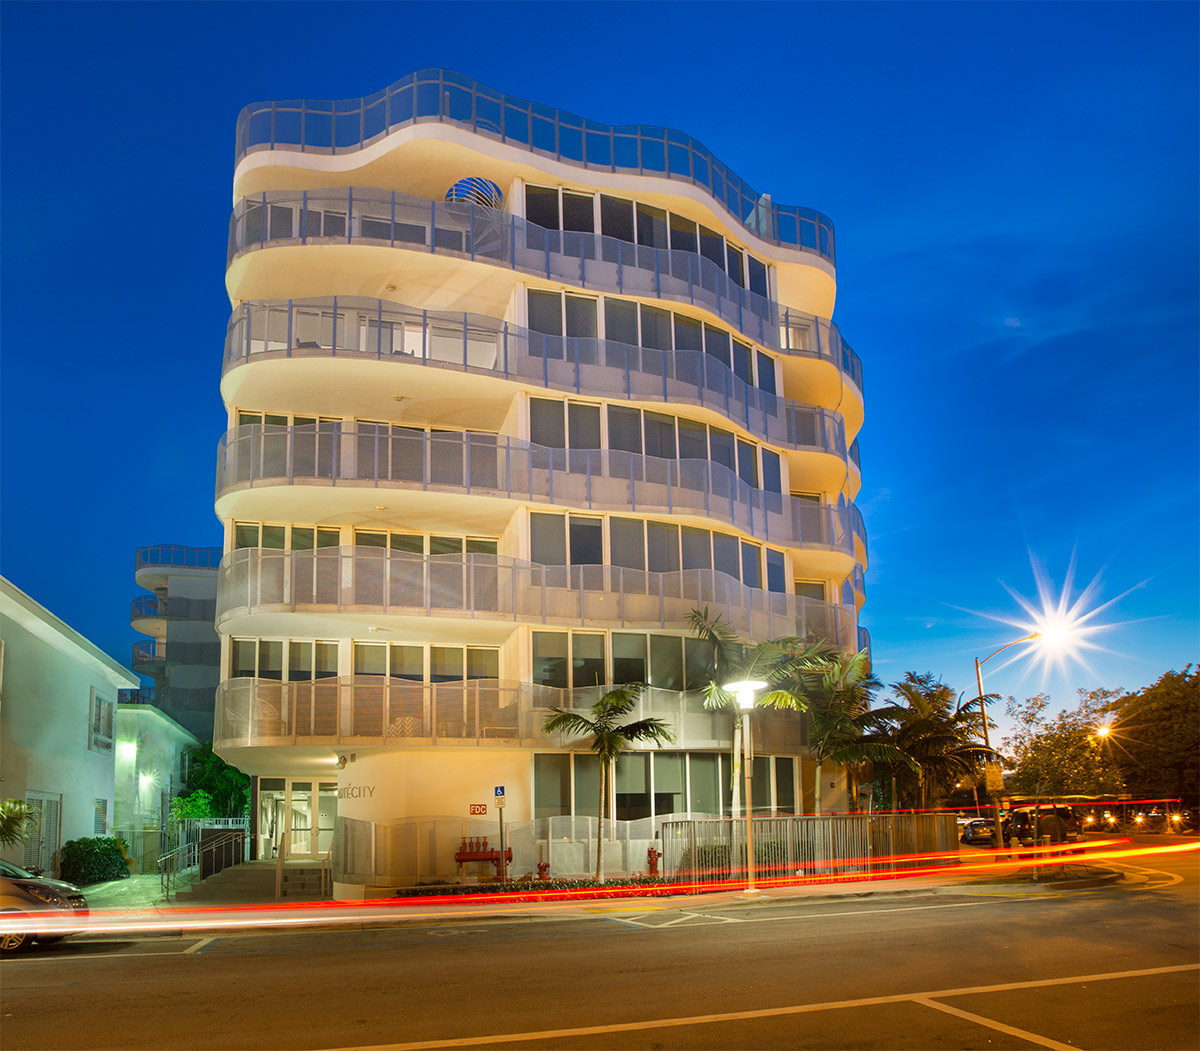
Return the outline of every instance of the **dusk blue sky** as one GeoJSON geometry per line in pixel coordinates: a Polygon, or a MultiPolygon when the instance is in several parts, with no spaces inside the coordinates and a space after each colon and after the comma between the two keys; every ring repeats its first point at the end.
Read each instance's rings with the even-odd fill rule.
{"type": "Polygon", "coordinates": [[[860,438],[870,559],[864,616],[883,681],[926,670],[973,694],[973,662],[1024,632],[990,616],[1023,620],[1016,595],[1036,599],[1035,560],[1057,590],[1075,559],[1075,593],[1096,579],[1094,606],[1117,598],[1095,621],[1117,625],[1094,640],[1108,649],[1044,675],[1027,661],[988,663],[987,689],[1024,698],[1046,688],[1056,707],[1074,703],[1076,688],[1140,688],[1200,657],[1200,376],[1198,372],[1198,6],[1194,4],[353,4],[6,4],[0,6],[2,305],[0,572],[127,666],[135,634],[129,624],[134,548],[147,543],[221,544],[213,500],[217,440],[225,427],[218,387],[228,306],[223,281],[236,115],[246,103],[271,99],[360,97],[420,68],[446,66],[502,90],[609,123],[667,125],[692,134],[760,192],[829,214],[838,232],[838,325],[864,361],[867,416],[860,438]]]}

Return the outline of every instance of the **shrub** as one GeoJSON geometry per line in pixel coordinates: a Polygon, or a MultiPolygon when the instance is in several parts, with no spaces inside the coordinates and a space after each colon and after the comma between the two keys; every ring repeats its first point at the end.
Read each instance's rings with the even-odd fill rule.
{"type": "Polygon", "coordinates": [[[172,799],[169,804],[171,828],[185,820],[213,818],[217,816],[210,794],[201,788],[184,795],[180,795],[172,799]]]}
{"type": "Polygon", "coordinates": [[[125,841],[115,838],[85,838],[65,842],[60,851],[60,879],[80,885],[126,878],[130,875],[127,848],[125,841]]]}

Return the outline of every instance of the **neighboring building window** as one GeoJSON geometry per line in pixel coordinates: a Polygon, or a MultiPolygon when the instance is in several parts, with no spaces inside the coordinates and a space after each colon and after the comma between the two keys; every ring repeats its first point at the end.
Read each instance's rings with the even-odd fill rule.
{"type": "Polygon", "coordinates": [[[94,688],[91,689],[89,749],[99,751],[111,751],[113,746],[113,733],[114,701],[97,696],[94,688]]]}
{"type": "Polygon", "coordinates": [[[94,798],[94,824],[93,831],[96,836],[104,836],[107,832],[107,812],[108,800],[103,798],[94,798]]]}

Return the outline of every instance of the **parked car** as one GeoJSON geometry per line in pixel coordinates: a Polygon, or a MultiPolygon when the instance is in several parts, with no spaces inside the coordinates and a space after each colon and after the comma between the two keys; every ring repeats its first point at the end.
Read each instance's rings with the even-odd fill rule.
{"type": "Polygon", "coordinates": [[[11,954],[26,951],[34,941],[45,944],[60,940],[68,934],[76,922],[89,914],[88,902],[79,887],[67,882],[35,875],[9,862],[0,860],[0,920],[18,917],[36,917],[39,927],[37,932],[0,930],[0,953],[11,954]]]}
{"type": "Polygon", "coordinates": [[[1014,808],[1010,816],[1013,832],[1022,845],[1031,845],[1041,838],[1049,838],[1052,844],[1078,840],[1080,830],[1079,822],[1071,808],[1063,805],[1044,804],[1033,807],[1014,808]]]}
{"type": "MultiPolygon", "coordinates": [[[[960,842],[969,845],[991,846],[993,842],[994,819],[974,819],[963,828],[960,838],[960,842]]],[[[1010,841],[1010,833],[1008,822],[1003,822],[1002,827],[1006,846],[1010,841]]]]}

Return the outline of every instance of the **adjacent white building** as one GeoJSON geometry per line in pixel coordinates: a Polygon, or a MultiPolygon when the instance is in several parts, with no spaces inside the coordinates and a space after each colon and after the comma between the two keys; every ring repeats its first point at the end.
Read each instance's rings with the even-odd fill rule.
{"type": "MultiPolygon", "coordinates": [[[[861,483],[856,436],[863,422],[862,366],[831,320],[836,290],[833,224],[817,211],[772,202],[686,134],[663,128],[610,126],[494,91],[456,73],[427,69],[360,101],[257,103],[239,116],[226,286],[232,303],[221,388],[229,423],[219,448],[216,511],[226,529],[215,617],[223,649],[214,743],[223,758],[256,776],[255,830],[260,854],[324,855],[334,841],[336,892],[349,897],[451,871],[460,830],[505,787],[508,820],[528,826],[528,843],[559,873],[586,870],[582,830],[597,811],[598,770],[584,743],[541,733],[549,706],[587,707],[609,683],[648,682],[642,712],[668,720],[679,737],[672,749],[633,752],[620,763],[609,811],[648,828],[668,815],[730,812],[730,715],[704,711],[696,691],[711,674],[711,654],[687,630],[692,609],[723,617],[748,642],[789,635],[828,639],[849,652],[867,643],[856,621],[864,599],[865,531],[853,501],[861,483]]],[[[795,814],[811,810],[814,784],[802,716],[756,713],[755,810],[795,814]]],[[[642,846],[621,864],[644,869],[642,846]]]]}
{"type": "Polygon", "coordinates": [[[24,866],[54,872],[59,846],[76,838],[108,835],[113,827],[115,798],[114,753],[118,691],[137,686],[138,678],[5,578],[0,578],[0,796],[26,801],[35,819],[25,845],[7,848],[2,856],[24,866]]]}

